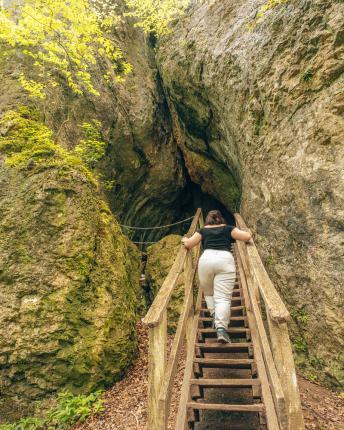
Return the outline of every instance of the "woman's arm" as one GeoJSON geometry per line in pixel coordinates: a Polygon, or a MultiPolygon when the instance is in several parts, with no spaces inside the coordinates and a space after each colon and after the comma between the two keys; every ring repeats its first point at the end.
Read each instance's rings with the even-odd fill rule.
{"type": "Polygon", "coordinates": [[[200,243],[202,239],[202,237],[200,233],[196,232],[193,236],[189,238],[185,237],[182,238],[182,242],[184,246],[188,249],[190,249],[194,247],[200,243]]]}
{"type": "Polygon", "coordinates": [[[247,242],[249,242],[252,238],[252,234],[249,232],[241,230],[238,228],[234,228],[231,233],[231,237],[236,240],[247,242]]]}

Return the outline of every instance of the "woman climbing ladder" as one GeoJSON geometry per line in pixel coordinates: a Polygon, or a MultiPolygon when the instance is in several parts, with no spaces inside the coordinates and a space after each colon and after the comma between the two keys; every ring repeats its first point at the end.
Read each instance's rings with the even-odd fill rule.
{"type": "Polygon", "coordinates": [[[200,281],[200,286],[203,290],[207,306],[213,318],[213,323],[216,329],[218,341],[224,343],[231,343],[227,330],[230,319],[231,298],[236,277],[236,270],[233,256],[230,251],[231,238],[242,241],[248,242],[252,237],[250,233],[239,229],[233,226],[227,225],[220,211],[216,210],[212,210],[207,215],[204,228],[200,229],[190,238],[183,237],[182,242],[187,249],[191,249],[202,241],[202,245],[204,251],[199,261],[198,268],[198,273],[200,281]]]}

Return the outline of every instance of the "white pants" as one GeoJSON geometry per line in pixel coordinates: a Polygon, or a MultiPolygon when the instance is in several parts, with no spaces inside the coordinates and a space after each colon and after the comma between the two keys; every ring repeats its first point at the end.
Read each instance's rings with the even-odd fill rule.
{"type": "Polygon", "coordinates": [[[233,256],[229,251],[215,250],[208,249],[204,251],[199,261],[198,272],[200,282],[200,286],[203,290],[208,309],[213,316],[215,311],[215,328],[222,327],[227,328],[229,324],[231,303],[231,298],[236,278],[236,271],[235,262],[233,256]]]}

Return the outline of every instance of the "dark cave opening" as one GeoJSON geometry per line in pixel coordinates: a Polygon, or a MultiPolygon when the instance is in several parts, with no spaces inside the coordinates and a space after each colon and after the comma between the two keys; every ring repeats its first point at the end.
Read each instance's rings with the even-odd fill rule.
{"type": "MultiPolygon", "coordinates": [[[[233,214],[218,200],[212,196],[202,191],[201,186],[193,182],[188,175],[186,179],[186,184],[184,188],[179,194],[168,209],[162,205],[161,211],[167,210],[174,215],[172,221],[165,224],[171,224],[193,216],[198,208],[202,208],[204,219],[209,211],[215,209],[220,210],[227,223],[231,225],[235,225],[235,220],[233,214]]],[[[150,244],[158,241],[170,234],[185,235],[188,231],[191,224],[192,220],[189,220],[177,225],[160,229],[148,230],[140,230],[132,231],[129,236],[132,241],[136,242],[141,251],[144,251],[150,244]]]]}

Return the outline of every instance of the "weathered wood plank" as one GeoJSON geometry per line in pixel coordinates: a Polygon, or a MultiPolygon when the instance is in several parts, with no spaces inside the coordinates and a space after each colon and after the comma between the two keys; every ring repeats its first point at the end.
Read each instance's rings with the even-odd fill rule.
{"type": "Polygon", "coordinates": [[[187,405],[188,408],[196,409],[209,410],[225,411],[234,412],[264,412],[264,404],[239,405],[219,404],[215,404],[196,402],[189,402],[187,405]]]}
{"type": "Polygon", "coordinates": [[[149,329],[149,355],[148,378],[148,428],[152,430],[165,430],[166,414],[166,410],[160,408],[159,401],[160,388],[163,381],[166,368],[166,348],[167,326],[167,313],[165,309],[162,315],[162,319],[158,325],[149,329]]]}
{"type": "MultiPolygon", "coordinates": [[[[173,292],[173,290],[177,283],[180,275],[183,270],[184,264],[188,251],[183,245],[181,245],[179,251],[171,269],[160,289],[152,304],[143,320],[143,324],[149,327],[155,327],[159,322],[161,320],[162,314],[167,307],[173,292]]],[[[197,210],[187,235],[190,236],[194,234],[196,230],[202,213],[201,209],[197,209],[197,210]]]]}
{"type": "Polygon", "coordinates": [[[238,249],[238,244],[234,247],[238,257],[237,265],[242,287],[242,290],[245,298],[246,308],[246,312],[250,327],[255,360],[256,360],[258,375],[261,381],[261,390],[266,412],[266,418],[268,430],[279,430],[280,428],[274,402],[271,391],[268,377],[266,371],[264,360],[259,340],[259,336],[253,312],[246,279],[246,275],[244,271],[243,266],[238,249]]]}
{"type": "MultiPolygon", "coordinates": [[[[271,281],[267,272],[266,271],[254,242],[252,240],[253,244],[247,244],[246,248],[248,256],[249,269],[251,270],[256,278],[263,299],[267,310],[269,312],[272,319],[279,322],[287,322],[290,318],[290,314],[271,281]]],[[[238,227],[244,230],[248,230],[246,224],[239,213],[234,214],[238,227]]]]}
{"type": "MultiPolygon", "coordinates": [[[[185,295],[183,308],[179,320],[168,361],[166,372],[160,393],[159,401],[160,407],[166,409],[166,421],[167,419],[170,407],[171,395],[181,349],[184,339],[188,321],[190,310],[193,306],[193,284],[197,269],[197,264],[200,252],[200,245],[196,251],[195,264],[190,273],[185,276],[185,295]]],[[[167,420],[166,424],[167,427],[167,420]]]]}
{"type": "Polygon", "coordinates": [[[305,428],[301,404],[296,375],[293,355],[289,337],[288,327],[286,323],[279,324],[272,320],[268,314],[268,321],[270,336],[274,357],[274,359],[282,385],[286,400],[286,404],[288,416],[288,430],[302,430],[305,428]]]}
{"type": "MultiPolygon", "coordinates": [[[[247,281],[248,292],[250,297],[251,305],[255,321],[259,336],[260,347],[262,352],[266,370],[268,375],[275,406],[277,411],[280,425],[282,429],[287,429],[287,413],[284,393],[282,387],[272,354],[259,307],[252,287],[247,281]]],[[[244,243],[238,243],[237,247],[240,257],[240,264],[244,267],[243,261],[245,259],[245,255],[243,251],[244,243]]]]}
{"type": "Polygon", "coordinates": [[[194,359],[194,363],[198,363],[203,366],[204,365],[212,365],[222,367],[234,367],[238,366],[239,367],[250,368],[254,361],[253,359],[248,359],[240,358],[236,359],[224,358],[212,358],[206,357],[208,358],[196,358],[194,359]]]}
{"type": "Polygon", "coordinates": [[[223,379],[217,378],[219,379],[191,379],[190,381],[190,385],[199,385],[203,387],[243,387],[261,385],[261,381],[258,379],[223,379]]]}
{"type": "MultiPolygon", "coordinates": [[[[185,283],[185,297],[189,293],[190,287],[193,291],[193,282],[195,274],[195,270],[197,266],[193,266],[193,260],[191,251],[189,251],[186,258],[185,263],[184,273],[185,283]]],[[[191,342],[194,311],[193,300],[188,306],[187,310],[186,319],[186,331],[187,350],[191,342]]],[[[200,245],[197,249],[200,250],[200,245]]]]}
{"type": "Polygon", "coordinates": [[[184,373],[184,377],[181,392],[179,405],[175,430],[185,430],[187,423],[187,409],[186,405],[189,399],[190,390],[190,386],[189,381],[191,378],[193,371],[193,363],[195,355],[195,345],[197,334],[198,321],[200,309],[201,308],[202,292],[199,288],[198,295],[196,305],[194,322],[193,323],[191,342],[187,352],[187,360],[184,373]]]}

